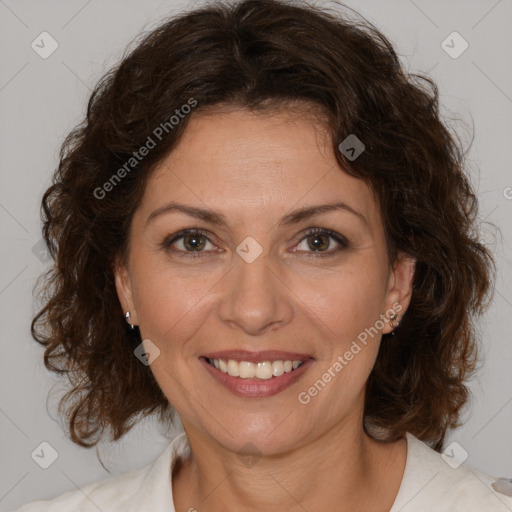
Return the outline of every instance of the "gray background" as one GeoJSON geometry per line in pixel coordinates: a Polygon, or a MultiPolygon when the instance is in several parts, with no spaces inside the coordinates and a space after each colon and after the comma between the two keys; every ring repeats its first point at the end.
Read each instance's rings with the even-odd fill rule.
{"type": "MultiPolygon", "coordinates": [[[[95,82],[120,57],[127,43],[143,30],[152,29],[162,17],[194,3],[170,1],[84,0],[54,1],[0,0],[0,177],[0,224],[1,228],[0,313],[2,336],[0,423],[0,510],[7,511],[32,500],[52,497],[109,476],[97,460],[95,451],[78,447],[64,436],[54,406],[62,388],[43,366],[42,348],[31,339],[28,326],[35,310],[31,293],[37,277],[49,264],[32,251],[41,238],[39,214],[40,198],[58,161],[58,151],[65,135],[82,119],[90,90],[95,82]],[[59,46],[51,56],[43,60],[30,46],[43,30],[49,32],[59,46]],[[45,440],[58,452],[58,459],[47,469],[42,469],[30,455],[45,440]]],[[[348,4],[376,24],[395,45],[408,72],[428,72],[439,85],[443,114],[457,116],[475,127],[475,140],[470,155],[470,171],[480,199],[480,217],[499,226],[503,237],[494,244],[498,265],[495,299],[481,326],[483,367],[471,387],[474,398],[463,427],[451,433],[447,444],[454,440],[469,453],[467,463],[491,475],[512,477],[512,349],[509,319],[512,315],[512,214],[512,30],[512,0],[452,1],[417,0],[367,1],[347,0],[348,4]],[[454,60],[440,44],[455,30],[470,44],[467,50],[454,60]]],[[[152,462],[168,442],[154,421],[143,421],[118,444],[101,444],[102,459],[115,475],[152,462]]],[[[471,135],[461,126],[461,134],[466,143],[471,135]]],[[[492,229],[485,238],[492,242],[492,229]]]]}

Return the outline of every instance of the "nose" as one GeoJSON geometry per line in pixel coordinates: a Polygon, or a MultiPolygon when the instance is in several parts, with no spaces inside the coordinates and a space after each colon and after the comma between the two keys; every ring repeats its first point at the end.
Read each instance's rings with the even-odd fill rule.
{"type": "Polygon", "coordinates": [[[293,294],[284,281],[284,276],[278,274],[279,271],[272,268],[271,263],[264,253],[251,263],[246,262],[243,258],[236,256],[233,263],[234,267],[227,275],[222,283],[219,313],[220,320],[232,328],[240,330],[247,334],[254,336],[266,334],[289,323],[293,317],[293,294]]]}

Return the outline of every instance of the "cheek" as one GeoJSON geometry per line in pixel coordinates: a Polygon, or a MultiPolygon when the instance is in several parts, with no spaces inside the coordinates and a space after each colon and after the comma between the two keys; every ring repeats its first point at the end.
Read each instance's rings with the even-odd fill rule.
{"type": "Polygon", "coordinates": [[[136,273],[135,299],[141,334],[144,339],[148,338],[155,342],[163,352],[180,351],[186,340],[192,338],[194,334],[202,325],[207,314],[208,290],[211,286],[203,277],[194,278],[189,272],[188,277],[182,276],[174,269],[150,265],[141,265],[136,273]]]}
{"type": "Polygon", "coordinates": [[[374,326],[383,310],[385,291],[385,278],[378,266],[373,261],[366,262],[354,259],[352,263],[337,269],[324,270],[314,269],[299,273],[292,273],[287,277],[296,279],[292,288],[300,299],[299,304],[303,304],[302,308],[307,315],[316,320],[325,335],[335,343],[343,345],[355,338],[363,331],[374,326]]]}

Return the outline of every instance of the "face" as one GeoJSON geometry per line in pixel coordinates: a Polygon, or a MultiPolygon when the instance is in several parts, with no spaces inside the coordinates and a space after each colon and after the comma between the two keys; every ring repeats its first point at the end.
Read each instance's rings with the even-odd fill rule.
{"type": "Polygon", "coordinates": [[[375,362],[382,334],[393,330],[386,318],[395,311],[404,314],[410,299],[413,265],[410,259],[402,258],[392,267],[387,258],[384,230],[377,204],[367,184],[346,174],[338,165],[325,132],[307,116],[256,114],[244,110],[193,117],[180,143],[151,176],[142,201],[132,220],[128,265],[116,267],[116,287],[124,311],[131,311],[131,322],[138,325],[146,348],[158,347],[160,354],[149,366],[164,393],[179,414],[188,435],[200,436],[234,452],[250,441],[263,454],[280,453],[315,440],[334,427],[360,428],[366,382],[375,362]],[[238,361],[262,361],[260,376],[275,374],[269,379],[234,377],[208,363],[204,358],[225,350],[224,363],[233,371],[251,371],[256,367],[238,361]],[[301,209],[337,203],[339,207],[302,215],[292,215],[301,209]],[[286,359],[306,361],[296,369],[279,376],[287,367],[286,359]],[[189,210],[166,208],[171,203],[185,205],[189,210]]]}

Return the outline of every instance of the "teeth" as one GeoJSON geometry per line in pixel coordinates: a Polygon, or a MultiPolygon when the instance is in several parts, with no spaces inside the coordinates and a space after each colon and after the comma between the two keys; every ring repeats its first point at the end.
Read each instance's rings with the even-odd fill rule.
{"type": "Polygon", "coordinates": [[[299,360],[292,361],[290,360],[277,360],[272,362],[268,361],[254,363],[246,361],[241,361],[217,359],[208,359],[209,362],[222,372],[234,377],[266,380],[283,375],[284,373],[288,373],[298,368],[304,362],[299,360]]]}
{"type": "Polygon", "coordinates": [[[239,371],[239,377],[244,378],[254,378],[256,374],[256,367],[254,363],[242,361],[238,363],[239,371]]]}
{"type": "Polygon", "coordinates": [[[267,361],[265,362],[258,362],[256,368],[255,377],[259,379],[268,379],[272,378],[273,374],[273,370],[272,363],[267,361]]]}
{"type": "Polygon", "coordinates": [[[275,377],[280,376],[284,374],[284,365],[283,361],[274,361],[272,364],[272,372],[275,377]]]}
{"type": "MultiPolygon", "coordinates": [[[[236,361],[232,360],[228,360],[227,366],[226,373],[234,377],[238,377],[240,374],[239,369],[239,365],[236,361]]],[[[214,359],[214,363],[215,365],[215,361],[214,359]]]]}

